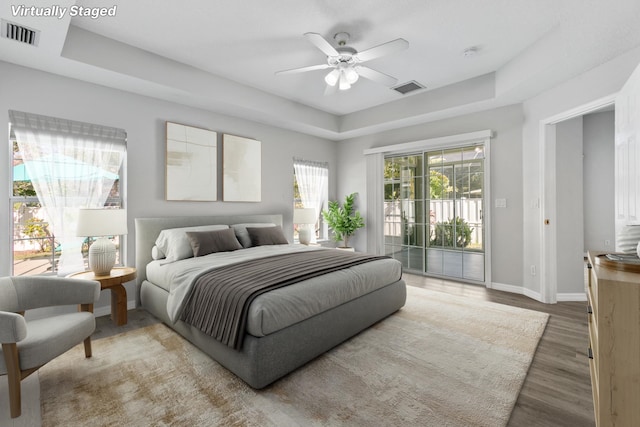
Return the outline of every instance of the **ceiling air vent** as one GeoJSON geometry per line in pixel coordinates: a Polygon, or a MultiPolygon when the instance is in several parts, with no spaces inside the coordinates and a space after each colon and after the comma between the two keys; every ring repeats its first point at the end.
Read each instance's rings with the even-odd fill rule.
{"type": "Polygon", "coordinates": [[[400,85],[390,88],[404,95],[417,90],[423,89],[426,87],[415,81],[409,81],[411,82],[404,83],[400,85]]]}
{"type": "Polygon", "coordinates": [[[3,20],[1,20],[1,37],[24,43],[35,46],[37,46],[39,39],[40,31],[29,28],[18,24],[3,20]]]}

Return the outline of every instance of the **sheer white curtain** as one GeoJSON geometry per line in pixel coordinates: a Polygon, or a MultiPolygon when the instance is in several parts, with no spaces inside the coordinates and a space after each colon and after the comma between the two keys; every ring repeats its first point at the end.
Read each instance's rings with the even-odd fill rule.
{"type": "MultiPolygon", "coordinates": [[[[324,162],[317,162],[294,158],[294,171],[303,207],[308,208],[314,208],[318,219],[322,210],[327,202],[328,194],[328,163],[324,162]]],[[[312,232],[312,242],[316,242],[316,235],[312,232]]]]}
{"type": "Polygon", "coordinates": [[[59,243],[62,251],[58,265],[58,276],[85,269],[81,249],[84,238],[76,236],[78,209],[83,208],[103,208],[120,170],[126,151],[126,132],[120,129],[15,111],[9,111],[10,119],[27,172],[50,224],[57,243],[59,243]]]}
{"type": "Polygon", "coordinates": [[[372,154],[366,154],[366,171],[367,207],[366,224],[367,252],[373,254],[384,254],[384,161],[384,157],[383,153],[374,153],[372,154]]]}

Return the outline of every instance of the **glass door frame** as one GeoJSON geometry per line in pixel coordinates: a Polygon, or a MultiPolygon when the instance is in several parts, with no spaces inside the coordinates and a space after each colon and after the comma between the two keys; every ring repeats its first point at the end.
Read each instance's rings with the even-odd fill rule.
{"type": "MultiPolygon", "coordinates": [[[[368,230],[367,237],[371,242],[369,248],[375,248],[376,253],[384,254],[384,192],[384,181],[383,177],[384,165],[384,158],[390,156],[398,156],[433,151],[460,148],[475,145],[482,145],[484,149],[484,209],[483,213],[484,227],[484,281],[469,280],[461,278],[446,278],[458,281],[482,284],[488,288],[492,288],[491,257],[492,214],[490,177],[491,173],[491,129],[469,133],[429,139],[374,148],[365,150],[364,154],[370,158],[367,162],[371,165],[378,165],[378,168],[367,167],[368,189],[373,189],[371,185],[375,184],[377,195],[371,198],[372,204],[368,204],[368,212],[372,218],[367,222],[378,225],[373,229],[368,230]]],[[[426,276],[445,277],[423,272],[426,276]]]]}
{"type": "Polygon", "coordinates": [[[425,196],[425,205],[429,205],[428,241],[426,239],[424,268],[426,274],[435,276],[480,283],[484,283],[486,250],[485,245],[485,219],[486,203],[484,191],[485,179],[485,162],[484,143],[472,143],[456,147],[432,149],[423,153],[424,159],[425,176],[429,176],[429,196],[425,196]],[[481,179],[472,185],[472,177],[479,173],[481,179]],[[473,197],[472,192],[480,191],[480,197],[473,197]],[[469,180],[465,191],[464,177],[469,180]],[[471,165],[478,169],[471,173],[471,165]]]}

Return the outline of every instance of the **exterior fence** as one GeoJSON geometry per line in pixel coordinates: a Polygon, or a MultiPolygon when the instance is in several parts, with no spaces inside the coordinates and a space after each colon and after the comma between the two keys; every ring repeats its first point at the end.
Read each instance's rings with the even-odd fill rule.
{"type": "MultiPolygon", "coordinates": [[[[471,228],[471,238],[470,245],[481,248],[483,244],[483,199],[436,200],[429,200],[429,222],[423,221],[421,210],[422,201],[402,200],[386,201],[384,205],[384,235],[387,242],[398,242],[392,244],[401,244],[404,236],[403,224],[422,224],[432,226],[439,222],[446,221],[454,218],[454,211],[457,217],[464,219],[471,228]]],[[[425,231],[429,234],[429,228],[425,231]]]]}

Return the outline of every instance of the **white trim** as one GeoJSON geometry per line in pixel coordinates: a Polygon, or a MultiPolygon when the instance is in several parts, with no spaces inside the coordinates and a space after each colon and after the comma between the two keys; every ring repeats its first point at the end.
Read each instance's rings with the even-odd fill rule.
{"type": "MultiPolygon", "coordinates": [[[[540,167],[540,199],[541,205],[539,223],[540,246],[539,251],[540,266],[539,270],[540,276],[540,301],[547,303],[554,303],[560,300],[557,291],[557,260],[556,253],[557,229],[555,224],[557,207],[555,189],[556,182],[555,133],[555,125],[563,121],[582,116],[589,113],[614,104],[617,93],[614,93],[557,114],[544,119],[540,120],[539,125],[540,149],[539,153],[540,167]],[[544,219],[550,219],[550,225],[544,226],[544,219]]],[[[577,294],[564,294],[570,297],[577,294]]]]}
{"type": "Polygon", "coordinates": [[[495,290],[507,292],[517,294],[523,295],[537,301],[542,302],[540,293],[536,292],[524,287],[512,285],[493,282],[490,287],[495,290]]]}
{"type": "Polygon", "coordinates": [[[617,93],[615,93],[603,97],[593,101],[555,115],[542,120],[545,124],[556,124],[563,121],[584,115],[608,106],[614,104],[617,93]]]}
{"type": "Polygon", "coordinates": [[[491,130],[484,143],[484,154],[483,171],[484,175],[483,202],[485,207],[482,220],[484,229],[483,241],[484,245],[484,259],[485,263],[484,268],[485,287],[492,286],[492,264],[491,260],[492,256],[492,241],[491,237],[492,233],[492,217],[493,207],[491,196],[491,130]]]}
{"type": "Polygon", "coordinates": [[[541,264],[539,271],[541,280],[545,285],[540,286],[541,301],[547,303],[555,303],[557,291],[557,261],[556,195],[556,124],[540,123],[540,129],[541,139],[546,142],[541,145],[540,155],[541,173],[540,177],[541,197],[541,205],[539,223],[541,250],[540,256],[541,264]],[[545,222],[548,218],[550,223],[546,226],[545,222]]]}
{"type": "Polygon", "coordinates": [[[542,298],[540,293],[527,288],[522,287],[523,291],[522,293],[523,295],[540,302],[543,302],[542,298]]]}
{"type": "Polygon", "coordinates": [[[440,146],[451,146],[453,149],[457,143],[467,143],[473,140],[483,140],[491,138],[492,134],[492,130],[484,130],[480,131],[434,138],[386,146],[372,148],[364,150],[364,155],[380,153],[405,152],[418,150],[422,150],[427,146],[429,150],[436,147],[436,149],[440,146]]]}
{"type": "Polygon", "coordinates": [[[560,293],[558,294],[557,295],[557,302],[582,302],[587,301],[587,297],[586,293],[560,293]]]}
{"type": "MultiPolygon", "coordinates": [[[[512,285],[493,282],[490,289],[523,295],[535,300],[543,303],[541,294],[530,289],[519,286],[512,285]]],[[[582,302],[587,301],[586,293],[559,293],[557,296],[557,302],[582,302]]]]}

